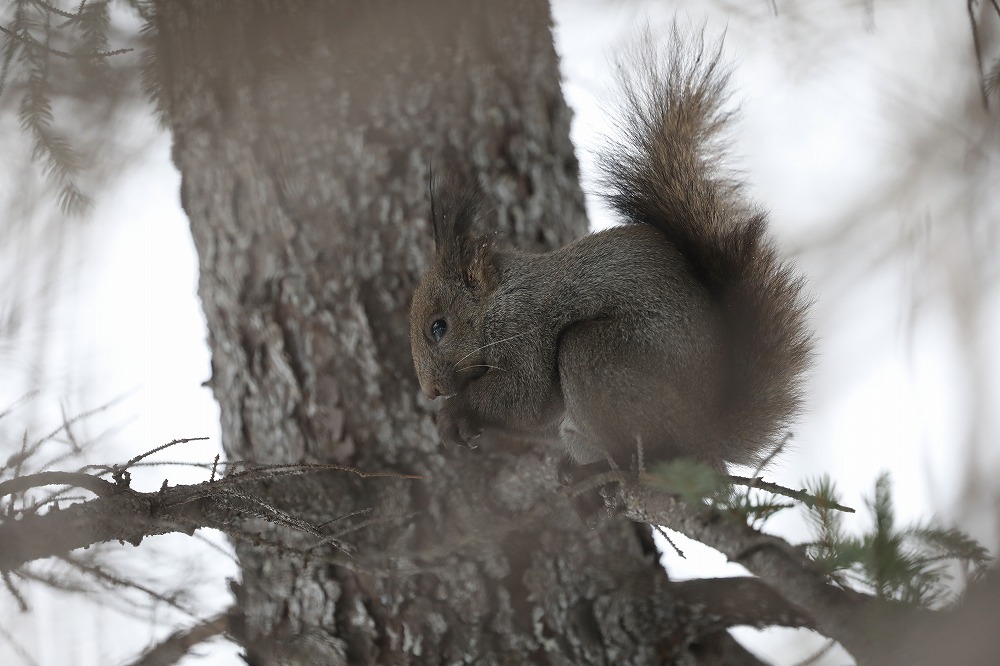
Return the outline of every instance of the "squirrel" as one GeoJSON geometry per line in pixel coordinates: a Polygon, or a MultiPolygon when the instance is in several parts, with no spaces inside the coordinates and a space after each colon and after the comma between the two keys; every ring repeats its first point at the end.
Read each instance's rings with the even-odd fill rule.
{"type": "Polygon", "coordinates": [[[600,191],[625,224],[588,235],[552,252],[535,254],[497,249],[488,234],[476,231],[481,196],[475,187],[431,187],[431,212],[436,254],[414,292],[410,314],[412,355],[421,390],[430,398],[444,397],[436,422],[444,442],[470,444],[484,431],[554,445],[578,466],[605,461],[627,468],[639,453],[647,463],[689,457],[724,471],[724,463],[758,465],[780,442],[802,402],[801,385],[812,352],[802,281],[780,257],[766,232],[766,214],[747,199],[742,182],[725,169],[723,139],[734,112],[726,110],[731,69],[722,63],[722,42],[707,47],[703,36],[685,38],[675,24],[667,49],[656,49],[647,36],[626,63],[618,62],[622,107],[615,125],[622,137],[598,153],[600,191]]]}

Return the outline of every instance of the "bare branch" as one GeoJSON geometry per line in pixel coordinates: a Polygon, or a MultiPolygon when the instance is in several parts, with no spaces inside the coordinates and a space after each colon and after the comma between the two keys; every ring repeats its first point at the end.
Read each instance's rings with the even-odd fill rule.
{"type": "Polygon", "coordinates": [[[165,595],[138,582],[121,577],[107,571],[95,564],[84,562],[71,556],[60,556],[61,560],[80,572],[95,579],[106,586],[114,588],[125,588],[135,590],[155,601],[165,604],[189,616],[196,617],[195,610],[186,607],[173,596],[165,595]]]}
{"type": "Polygon", "coordinates": [[[211,618],[189,628],[175,632],[159,643],[148,650],[131,664],[134,666],[170,666],[176,663],[195,646],[217,636],[224,634],[228,629],[229,622],[228,617],[230,610],[226,610],[211,618]]]}
{"type": "Polygon", "coordinates": [[[0,624],[0,636],[8,643],[21,659],[24,666],[37,666],[38,662],[34,660],[29,652],[25,648],[16,638],[16,637],[0,624]]]}
{"type": "Polygon", "coordinates": [[[29,611],[29,607],[25,599],[10,577],[10,572],[2,572],[2,579],[6,588],[11,595],[17,602],[19,609],[22,613],[29,611]]]}
{"type": "Polygon", "coordinates": [[[762,628],[772,626],[815,628],[812,618],[791,604],[769,586],[757,578],[745,577],[698,579],[671,583],[671,591],[674,598],[690,608],[704,610],[696,615],[713,623],[719,629],[740,625],[762,628]]]}
{"type": "Polygon", "coordinates": [[[317,527],[257,498],[241,489],[241,485],[286,475],[328,470],[346,471],[366,477],[417,479],[422,477],[384,472],[371,473],[337,465],[275,465],[249,470],[204,483],[169,487],[166,483],[156,492],[139,492],[128,487],[127,470],[119,470],[116,484],[95,476],[76,472],[42,472],[0,482],[0,497],[43,485],[63,484],[85,488],[99,495],[96,499],[59,510],[57,505],[44,514],[28,512],[17,520],[0,520],[0,572],[8,572],[36,559],[64,554],[74,549],[108,541],[126,542],[137,545],[147,536],[176,532],[190,534],[200,527],[215,528],[232,535],[232,524],[243,514],[253,515],[311,535],[342,549],[345,545],[319,531],[317,527]]]}
{"type": "Polygon", "coordinates": [[[178,444],[187,443],[195,441],[207,441],[209,437],[195,437],[191,438],[184,438],[176,439],[149,450],[130,459],[121,469],[125,470],[147,457],[165,449],[178,444]]]}
{"type": "Polygon", "coordinates": [[[795,666],[811,666],[816,663],[826,654],[837,645],[836,641],[830,639],[819,649],[804,659],[796,663],[795,666]]]}
{"type": "Polygon", "coordinates": [[[37,397],[41,393],[37,390],[28,391],[12,403],[2,411],[0,411],[0,420],[8,416],[19,407],[37,397]]]}
{"type": "Polygon", "coordinates": [[[50,471],[14,477],[0,483],[0,497],[23,492],[32,488],[50,485],[62,485],[78,487],[88,490],[99,496],[106,496],[114,492],[116,488],[114,484],[96,476],[76,472],[50,471]]]}
{"type": "Polygon", "coordinates": [[[854,509],[809,493],[804,489],[796,490],[770,482],[765,481],[759,476],[753,478],[729,475],[727,479],[734,484],[763,490],[799,501],[809,507],[816,507],[841,511],[847,513],[855,513],[854,509]]]}
{"type": "Polygon", "coordinates": [[[989,102],[986,87],[986,77],[983,63],[982,48],[980,41],[978,25],[975,14],[975,8],[976,0],[967,0],[967,9],[969,17],[971,35],[972,35],[974,53],[976,60],[979,85],[984,110],[989,108],[989,102]]]}

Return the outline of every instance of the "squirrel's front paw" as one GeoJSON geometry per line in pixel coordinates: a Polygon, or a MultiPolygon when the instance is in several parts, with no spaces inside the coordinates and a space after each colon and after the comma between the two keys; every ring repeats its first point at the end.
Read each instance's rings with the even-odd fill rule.
{"type": "Polygon", "coordinates": [[[437,427],[444,442],[451,445],[461,444],[475,449],[477,438],[482,434],[483,426],[465,412],[454,398],[449,398],[437,415],[437,427]]]}

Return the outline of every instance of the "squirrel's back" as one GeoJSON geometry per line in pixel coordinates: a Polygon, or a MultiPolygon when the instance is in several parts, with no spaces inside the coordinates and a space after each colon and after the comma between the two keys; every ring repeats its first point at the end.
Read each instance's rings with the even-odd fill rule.
{"type": "Polygon", "coordinates": [[[719,448],[727,461],[748,464],[760,460],[778,443],[800,407],[802,379],[810,358],[811,340],[806,323],[807,304],[801,292],[801,282],[778,256],[766,232],[766,215],[746,199],[739,181],[724,171],[722,139],[733,114],[726,108],[730,71],[721,61],[721,43],[708,47],[701,36],[685,36],[675,23],[667,49],[655,48],[647,35],[619,66],[621,105],[615,141],[599,154],[600,184],[610,205],[629,222],[654,227],[666,236],[690,264],[691,272],[704,286],[721,313],[724,354],[722,392],[717,408],[722,430],[719,448]]]}

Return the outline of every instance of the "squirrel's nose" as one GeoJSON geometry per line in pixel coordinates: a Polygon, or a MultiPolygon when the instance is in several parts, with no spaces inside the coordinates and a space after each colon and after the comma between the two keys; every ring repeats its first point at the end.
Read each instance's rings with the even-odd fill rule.
{"type": "Polygon", "coordinates": [[[428,375],[430,373],[422,373],[418,371],[418,383],[422,393],[429,399],[433,400],[441,395],[438,387],[439,383],[434,377],[428,375]]]}

